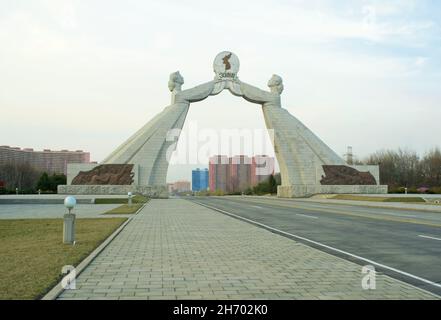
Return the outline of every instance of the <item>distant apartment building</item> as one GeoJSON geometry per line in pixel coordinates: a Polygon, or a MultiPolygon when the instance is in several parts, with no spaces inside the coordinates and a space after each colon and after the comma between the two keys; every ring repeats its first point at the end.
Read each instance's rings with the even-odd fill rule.
{"type": "Polygon", "coordinates": [[[274,175],[275,169],[275,161],[274,157],[270,157],[266,155],[257,155],[252,158],[251,169],[251,185],[254,186],[264,181],[268,180],[271,175],[274,175]]]}
{"type": "Polygon", "coordinates": [[[196,168],[198,169],[192,170],[192,191],[198,192],[199,191],[204,191],[208,189],[209,185],[209,173],[208,169],[202,169],[196,168]]]}
{"type": "Polygon", "coordinates": [[[209,169],[209,187],[211,191],[236,192],[241,192],[262,182],[268,179],[270,175],[274,175],[274,166],[275,162],[274,158],[265,155],[261,155],[250,157],[244,155],[240,155],[228,158],[227,156],[216,155],[210,158],[209,169]]]}
{"type": "Polygon", "coordinates": [[[218,155],[216,156],[210,157],[209,162],[209,190],[214,191],[219,190],[224,192],[228,190],[229,180],[229,158],[226,156],[218,155]]]}
{"type": "Polygon", "coordinates": [[[90,153],[81,150],[73,151],[66,150],[54,151],[47,149],[40,151],[36,151],[31,148],[26,148],[22,149],[18,147],[0,146],[0,165],[11,163],[20,164],[28,163],[37,170],[52,173],[60,173],[67,174],[67,163],[90,163],[90,153]]]}
{"type": "Polygon", "coordinates": [[[191,191],[191,185],[190,181],[186,181],[182,180],[183,181],[177,181],[173,183],[168,184],[168,191],[171,193],[177,193],[191,191]]]}
{"type": "Polygon", "coordinates": [[[245,190],[252,185],[251,168],[252,160],[249,156],[241,155],[239,156],[234,156],[229,159],[229,179],[228,177],[229,184],[227,188],[227,192],[240,192],[245,190]]]}

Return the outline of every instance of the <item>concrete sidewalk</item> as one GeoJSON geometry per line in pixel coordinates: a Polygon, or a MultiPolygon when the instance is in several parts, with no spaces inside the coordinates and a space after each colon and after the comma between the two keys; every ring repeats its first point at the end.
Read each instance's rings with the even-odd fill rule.
{"type": "Polygon", "coordinates": [[[363,276],[360,266],[317,250],[244,222],[235,219],[185,200],[164,200],[151,200],[146,206],[79,276],[76,282],[77,289],[64,291],[59,298],[64,299],[438,299],[438,297],[409,285],[377,273],[376,290],[363,290],[361,284],[363,276]]]}

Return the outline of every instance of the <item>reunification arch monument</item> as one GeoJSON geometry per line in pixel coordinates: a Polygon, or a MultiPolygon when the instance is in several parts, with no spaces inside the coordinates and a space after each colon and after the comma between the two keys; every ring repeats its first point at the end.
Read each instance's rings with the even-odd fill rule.
{"type": "Polygon", "coordinates": [[[216,95],[226,89],[234,95],[261,106],[267,129],[272,130],[275,153],[280,166],[282,185],[278,187],[278,197],[301,197],[325,193],[387,193],[387,186],[379,185],[379,166],[357,166],[349,165],[322,141],[299,120],[281,106],[281,95],[284,88],[281,76],[273,75],[268,83],[269,91],[258,88],[239,80],[238,73],[240,64],[237,56],[233,52],[225,51],[217,54],[213,65],[215,76],[213,80],[190,89],[183,90],[184,79],[179,72],[171,73],[168,85],[171,92],[171,104],[146,124],[108,156],[99,164],[68,164],[68,185],[59,187],[59,193],[70,194],[125,194],[129,191],[141,193],[153,197],[167,197],[166,179],[169,162],[170,149],[174,150],[179,134],[174,134],[182,129],[191,103],[201,101],[210,96],[216,95]]]}

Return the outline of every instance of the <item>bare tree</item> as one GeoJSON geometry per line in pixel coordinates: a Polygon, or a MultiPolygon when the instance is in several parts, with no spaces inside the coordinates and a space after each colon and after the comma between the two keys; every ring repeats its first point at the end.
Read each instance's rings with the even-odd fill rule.
{"type": "Polygon", "coordinates": [[[421,169],[425,184],[430,187],[441,186],[441,152],[439,148],[436,148],[426,153],[421,162],[421,169]]]}
{"type": "Polygon", "coordinates": [[[380,168],[380,179],[382,184],[386,184],[395,187],[414,187],[421,183],[422,177],[420,161],[419,157],[416,152],[405,149],[398,149],[398,151],[386,150],[378,151],[367,158],[365,162],[368,164],[378,164],[380,168]]]}
{"type": "Polygon", "coordinates": [[[36,184],[41,173],[30,165],[29,163],[12,163],[12,162],[0,166],[0,180],[5,181],[5,188],[12,190],[16,188],[20,190],[31,190],[35,188],[36,184]]]}

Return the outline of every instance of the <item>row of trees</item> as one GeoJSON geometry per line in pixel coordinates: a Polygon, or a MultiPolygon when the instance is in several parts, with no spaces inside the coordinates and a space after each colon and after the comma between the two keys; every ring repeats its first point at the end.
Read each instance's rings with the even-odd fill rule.
{"type": "Polygon", "coordinates": [[[270,175],[268,179],[259,183],[259,184],[251,188],[248,188],[244,193],[244,194],[249,195],[258,195],[273,194],[277,194],[277,186],[280,185],[280,174],[275,174],[277,175],[270,175]]]}
{"type": "MultiPolygon", "coordinates": [[[[408,192],[415,193],[419,190],[427,189],[431,193],[441,193],[441,151],[438,147],[433,149],[420,156],[414,151],[401,148],[397,150],[383,150],[373,153],[362,161],[358,161],[357,164],[375,165],[379,165],[380,173],[380,183],[389,186],[389,192],[393,193],[404,192],[404,188],[408,188],[408,192]]],[[[277,194],[277,185],[281,185],[279,173],[274,176],[270,176],[268,180],[262,182],[256,186],[245,190],[244,194],[248,195],[277,194]]]]}
{"type": "Polygon", "coordinates": [[[27,193],[31,192],[31,190],[35,189],[37,181],[41,175],[41,173],[27,163],[22,163],[16,164],[12,163],[8,163],[0,166],[0,181],[2,181],[4,185],[2,189],[7,190],[14,190],[15,193],[16,188],[27,193]]]}
{"type": "MultiPolygon", "coordinates": [[[[405,187],[413,191],[421,187],[427,187],[434,192],[441,193],[441,151],[438,147],[424,154],[421,158],[415,151],[401,149],[395,150],[384,150],[376,152],[357,164],[379,164],[381,184],[388,185],[391,192],[396,192],[405,187]]],[[[62,174],[55,174],[49,175],[43,172],[40,172],[27,163],[9,163],[0,166],[0,182],[4,182],[0,186],[0,192],[15,192],[16,188],[23,193],[34,193],[38,190],[45,192],[56,192],[58,184],[66,184],[66,176],[62,174]]],[[[280,174],[276,174],[265,181],[252,188],[245,189],[244,194],[272,194],[277,193],[277,185],[280,185],[280,174]]]]}
{"type": "Polygon", "coordinates": [[[389,186],[392,192],[404,187],[415,189],[422,187],[426,187],[437,191],[441,186],[441,152],[438,147],[424,154],[421,158],[415,151],[400,149],[396,150],[387,150],[379,151],[366,158],[363,162],[365,164],[379,164],[380,170],[380,182],[389,186]]]}
{"type": "Polygon", "coordinates": [[[53,193],[57,191],[57,186],[61,184],[66,184],[66,176],[63,174],[56,174],[48,175],[47,173],[38,171],[28,163],[9,163],[0,165],[0,193],[15,193],[17,189],[21,193],[36,193],[39,189],[43,192],[49,192],[53,193]]]}
{"type": "Polygon", "coordinates": [[[49,176],[45,171],[41,176],[37,183],[37,190],[40,190],[46,192],[52,192],[56,193],[58,185],[65,185],[66,183],[66,176],[63,174],[55,174],[55,173],[49,176]]]}
{"type": "Polygon", "coordinates": [[[243,191],[229,192],[225,192],[221,190],[215,190],[211,191],[207,190],[201,191],[196,193],[196,195],[201,196],[213,196],[236,195],[243,195],[241,194],[250,195],[254,195],[277,194],[277,186],[281,184],[280,181],[280,175],[278,172],[277,174],[269,176],[269,178],[264,181],[253,187],[248,188],[243,191]]]}

